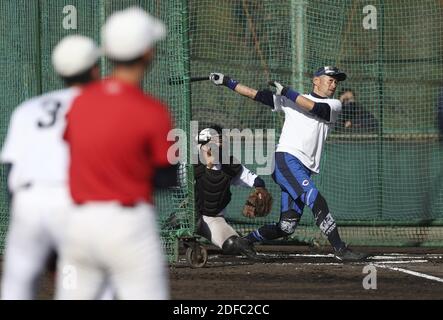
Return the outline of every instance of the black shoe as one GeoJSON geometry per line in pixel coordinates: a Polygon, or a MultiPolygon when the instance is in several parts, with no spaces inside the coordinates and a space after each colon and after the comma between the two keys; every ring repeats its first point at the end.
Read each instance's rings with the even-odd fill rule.
{"type": "Polygon", "coordinates": [[[240,253],[250,259],[255,259],[257,258],[257,254],[254,248],[254,246],[252,242],[245,238],[239,238],[237,243],[238,247],[240,253]]]}
{"type": "Polygon", "coordinates": [[[369,255],[365,253],[354,252],[346,246],[335,252],[334,258],[338,260],[344,262],[349,262],[364,261],[369,255]]]}

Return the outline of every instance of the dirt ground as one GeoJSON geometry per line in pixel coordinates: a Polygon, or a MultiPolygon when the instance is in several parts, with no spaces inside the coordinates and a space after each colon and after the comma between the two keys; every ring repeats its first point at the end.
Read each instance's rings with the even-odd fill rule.
{"type": "Polygon", "coordinates": [[[374,255],[365,263],[338,263],[328,251],[316,250],[306,247],[285,246],[257,247],[260,253],[267,261],[253,263],[241,257],[233,257],[211,254],[205,267],[200,269],[192,269],[183,261],[170,269],[172,294],[173,299],[211,299],[222,300],[227,299],[254,300],[341,299],[443,299],[443,249],[411,248],[354,248],[374,255]],[[371,263],[375,265],[377,289],[363,289],[363,279],[369,272],[363,273],[363,268],[371,263]],[[405,270],[416,272],[416,274],[405,273],[405,270]]]}
{"type": "MultiPolygon", "coordinates": [[[[367,262],[343,264],[335,261],[330,251],[297,246],[258,246],[258,252],[263,261],[253,262],[243,257],[227,256],[221,255],[219,251],[209,248],[209,256],[207,264],[202,268],[191,268],[187,263],[185,257],[181,255],[178,262],[169,268],[172,300],[282,300],[317,299],[443,299],[443,248],[354,248],[374,255],[367,262]],[[362,282],[368,273],[363,273],[363,268],[371,263],[376,271],[376,289],[365,289],[362,282]]],[[[51,299],[53,291],[53,275],[47,274],[43,280],[38,299],[51,299]]]]}

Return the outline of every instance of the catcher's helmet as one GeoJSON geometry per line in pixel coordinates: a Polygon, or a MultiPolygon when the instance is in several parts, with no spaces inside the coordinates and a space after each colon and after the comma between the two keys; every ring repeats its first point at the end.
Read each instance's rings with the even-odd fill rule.
{"type": "Polygon", "coordinates": [[[222,128],[218,125],[213,125],[200,131],[196,139],[198,143],[203,145],[208,143],[212,139],[218,137],[222,138],[222,128]]]}

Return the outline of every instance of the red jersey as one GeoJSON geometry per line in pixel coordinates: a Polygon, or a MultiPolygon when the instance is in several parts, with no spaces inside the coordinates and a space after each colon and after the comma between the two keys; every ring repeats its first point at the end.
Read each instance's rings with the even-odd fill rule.
{"type": "Polygon", "coordinates": [[[124,204],[131,205],[139,201],[152,202],[153,180],[155,168],[168,166],[167,153],[172,142],[167,141],[168,132],[172,129],[170,114],[168,110],[161,102],[146,94],[137,87],[115,79],[107,79],[88,85],[74,101],[67,118],[67,127],[65,133],[65,139],[69,143],[71,160],[69,172],[69,181],[71,193],[75,202],[82,203],[89,201],[101,201],[116,200],[124,204]]]}

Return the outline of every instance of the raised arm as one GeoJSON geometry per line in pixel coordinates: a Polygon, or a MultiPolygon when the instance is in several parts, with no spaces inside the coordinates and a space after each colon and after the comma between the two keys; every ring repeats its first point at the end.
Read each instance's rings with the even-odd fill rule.
{"type": "Polygon", "coordinates": [[[302,108],[310,113],[315,115],[320,118],[327,121],[331,121],[331,106],[327,103],[319,102],[315,102],[301,95],[296,91],[288,86],[284,86],[276,81],[270,81],[268,84],[276,88],[276,95],[284,96],[288,99],[292,101],[302,108]]]}
{"type": "Polygon", "coordinates": [[[254,89],[242,84],[235,80],[230,78],[229,76],[224,75],[220,73],[210,73],[210,79],[214,84],[219,85],[223,85],[240,94],[241,95],[262,103],[274,109],[275,108],[274,101],[274,96],[273,92],[267,89],[261,90],[254,89]]]}
{"type": "Polygon", "coordinates": [[[254,89],[242,84],[235,80],[230,78],[230,77],[220,73],[211,73],[210,75],[210,79],[214,84],[219,85],[223,85],[240,94],[251,99],[253,99],[256,97],[258,90],[254,89]]]}
{"type": "Polygon", "coordinates": [[[296,91],[288,86],[284,86],[277,82],[273,81],[269,82],[269,85],[274,86],[276,89],[275,95],[271,90],[266,89],[262,90],[253,89],[227,76],[220,73],[210,73],[210,80],[217,85],[223,85],[240,94],[241,95],[269,106],[273,109],[275,108],[274,99],[275,96],[284,96],[298,105],[298,106],[324,120],[329,121],[331,120],[331,107],[329,104],[320,102],[315,102],[301,95],[296,91]]]}

